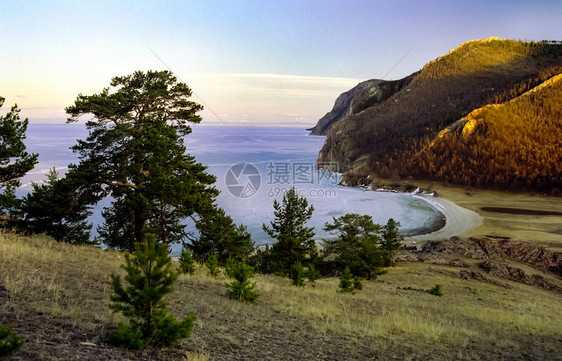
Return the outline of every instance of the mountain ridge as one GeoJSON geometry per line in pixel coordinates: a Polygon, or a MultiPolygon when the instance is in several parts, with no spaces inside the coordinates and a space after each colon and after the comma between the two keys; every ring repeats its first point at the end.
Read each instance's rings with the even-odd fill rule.
{"type": "Polygon", "coordinates": [[[410,83],[416,73],[401,79],[390,81],[378,79],[372,79],[361,82],[353,88],[343,93],[337,98],[331,111],[322,117],[314,127],[308,129],[312,135],[326,135],[332,125],[337,122],[350,116],[358,113],[372,106],[385,100],[410,83]]]}
{"type": "MultiPolygon", "coordinates": [[[[435,180],[477,186],[505,189],[527,189],[550,193],[556,193],[562,190],[560,168],[550,160],[551,170],[538,182],[518,178],[513,186],[513,177],[494,171],[495,179],[478,177],[472,179],[458,175],[445,174],[431,168],[430,162],[459,171],[464,168],[448,166],[452,161],[462,164],[472,160],[457,154],[457,158],[447,158],[446,145],[441,145],[443,153],[435,152],[421,164],[418,155],[428,150],[444,129],[460,126],[455,124],[476,110],[491,105],[501,105],[524,95],[532,89],[540,95],[532,97],[534,103],[527,104],[535,110],[527,115],[532,118],[544,104],[548,104],[549,113],[541,113],[542,117],[549,120],[549,127],[541,131],[557,133],[562,124],[558,110],[562,105],[555,99],[542,100],[541,96],[554,96],[552,92],[543,92],[538,86],[562,73],[562,43],[553,41],[529,42],[489,38],[465,42],[446,54],[428,63],[419,71],[401,80],[403,85],[382,99],[370,100],[365,90],[349,101],[348,107],[355,103],[368,104],[364,108],[333,121],[323,132],[328,136],[318,158],[319,163],[337,163],[339,170],[344,173],[344,178],[352,181],[370,175],[374,178],[435,180]]],[[[550,145],[537,145],[549,151],[539,151],[541,162],[548,162],[548,158],[556,159],[554,152],[562,153],[562,147],[553,139],[550,145]]],[[[528,143],[520,147],[526,150],[528,143]]],[[[535,172],[529,169],[525,174],[535,172]]],[[[524,120],[519,126],[525,127],[524,120]]],[[[492,114],[486,111],[481,114],[492,114]]]]}

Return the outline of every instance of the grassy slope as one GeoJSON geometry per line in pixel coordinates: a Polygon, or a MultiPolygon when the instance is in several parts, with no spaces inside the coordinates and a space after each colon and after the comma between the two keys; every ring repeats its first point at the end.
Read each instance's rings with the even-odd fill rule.
{"type": "Polygon", "coordinates": [[[333,126],[319,155],[319,161],[337,161],[341,169],[359,175],[373,173],[382,178],[406,178],[413,174],[434,179],[438,177],[419,168],[419,162],[409,162],[412,157],[435,138],[440,131],[470,112],[487,104],[507,101],[516,97],[554,75],[560,73],[562,64],[561,45],[530,44],[518,41],[493,39],[466,42],[444,56],[428,63],[407,87],[384,102],[337,123],[333,126]]]}
{"type": "Polygon", "coordinates": [[[322,279],[315,288],[296,289],[287,280],[272,276],[257,276],[257,290],[261,295],[256,304],[242,304],[225,298],[224,278],[211,279],[202,268],[193,277],[182,276],[177,283],[176,291],[169,299],[170,307],[178,317],[194,310],[198,319],[191,338],[176,348],[162,351],[149,350],[133,352],[111,347],[105,343],[104,336],[117,320],[107,308],[110,291],[109,274],[120,272],[119,265],[123,259],[121,254],[89,247],[80,247],[56,243],[43,237],[25,238],[2,233],[0,240],[0,322],[12,324],[27,342],[14,359],[25,360],[41,359],[64,360],[78,357],[82,359],[179,360],[206,359],[205,354],[216,360],[311,359],[343,360],[380,358],[415,359],[556,359],[562,350],[562,305],[560,295],[513,283],[507,288],[474,281],[465,281],[458,278],[458,270],[450,267],[412,263],[407,263],[391,270],[377,281],[365,282],[363,291],[353,296],[336,293],[337,279],[322,279]],[[445,297],[439,298],[414,289],[430,289],[436,283],[443,285],[445,297]]]}

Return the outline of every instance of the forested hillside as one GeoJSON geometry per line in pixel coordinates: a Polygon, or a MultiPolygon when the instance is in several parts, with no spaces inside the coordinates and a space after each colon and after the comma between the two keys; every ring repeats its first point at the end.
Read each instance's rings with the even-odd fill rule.
{"type": "Polygon", "coordinates": [[[528,42],[490,38],[467,42],[424,66],[408,85],[385,100],[335,123],[330,129],[324,146],[319,155],[319,162],[337,162],[340,169],[350,177],[372,174],[380,178],[431,179],[478,186],[489,186],[505,189],[534,189],[553,193],[560,187],[559,155],[562,151],[559,133],[561,128],[559,83],[554,77],[562,73],[562,44],[558,42],[528,42]],[[470,117],[485,118],[470,138],[463,137],[461,130],[470,117]],[[461,151],[455,147],[462,138],[471,151],[461,151]],[[533,93],[526,93],[548,81],[551,86],[543,86],[533,93]],[[493,122],[492,130],[484,131],[488,122],[493,122]]]}
{"type": "Polygon", "coordinates": [[[542,191],[562,190],[562,73],[545,82],[523,95],[505,103],[488,105],[473,111],[457,123],[441,132],[438,137],[414,157],[408,166],[416,176],[441,179],[449,182],[483,186],[503,187],[514,190],[525,189],[534,189],[542,191]]]}

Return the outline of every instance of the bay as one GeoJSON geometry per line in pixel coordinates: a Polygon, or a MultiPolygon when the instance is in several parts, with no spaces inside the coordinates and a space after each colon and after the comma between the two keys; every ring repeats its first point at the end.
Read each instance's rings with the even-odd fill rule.
{"type": "MultiPolygon", "coordinates": [[[[442,223],[443,215],[429,203],[419,197],[410,194],[367,191],[363,189],[340,186],[338,173],[314,170],[317,155],[326,137],[310,136],[304,128],[210,126],[196,125],[185,140],[188,152],[196,157],[197,161],[208,166],[208,172],[218,177],[215,186],[221,192],[216,201],[235,221],[246,225],[256,244],[261,245],[273,242],[262,229],[262,224],[273,220],[273,200],[281,201],[283,193],[294,186],[300,195],[305,196],[315,209],[309,225],[315,227],[318,241],[330,235],[321,230],[325,223],[346,213],[370,214],[376,223],[384,224],[390,217],[400,222],[402,235],[413,235],[429,232],[442,223]]],[[[79,139],[83,139],[88,135],[85,126],[80,124],[29,124],[26,142],[29,151],[39,153],[39,164],[23,178],[19,194],[26,194],[31,188],[31,182],[41,182],[50,168],[55,167],[61,177],[66,171],[69,163],[77,163],[77,156],[69,149],[79,139]]],[[[110,205],[109,198],[96,207],[90,220],[96,225],[103,221],[100,215],[102,207],[110,205]]],[[[325,168],[334,169],[334,165],[326,164],[325,168]]]]}

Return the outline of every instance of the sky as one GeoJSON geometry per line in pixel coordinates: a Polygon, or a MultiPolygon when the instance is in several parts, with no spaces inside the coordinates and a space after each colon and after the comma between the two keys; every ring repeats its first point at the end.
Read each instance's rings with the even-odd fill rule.
{"type": "Polygon", "coordinates": [[[107,87],[112,77],[130,74],[137,70],[170,70],[193,90],[195,102],[204,103],[203,124],[299,126],[309,127],[330,110],[338,95],[366,79],[398,79],[422,68],[424,64],[466,41],[493,36],[527,40],[562,40],[562,0],[465,1],[334,0],[176,1],[13,1],[3,0],[1,4],[0,96],[7,98],[0,113],[5,113],[15,102],[21,109],[21,117],[29,117],[31,123],[63,123],[66,118],[64,108],[72,104],[78,94],[95,94],[107,87]]]}

